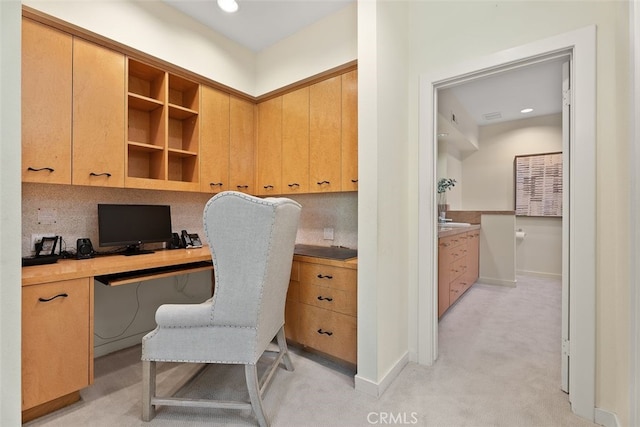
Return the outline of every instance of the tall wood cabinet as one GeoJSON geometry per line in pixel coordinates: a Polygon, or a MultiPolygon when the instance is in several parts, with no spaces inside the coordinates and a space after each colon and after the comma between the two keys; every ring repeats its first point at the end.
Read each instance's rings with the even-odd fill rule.
{"type": "Polygon", "coordinates": [[[72,183],[76,185],[93,185],[107,187],[124,187],[125,146],[123,143],[125,135],[125,59],[124,55],[75,37],[73,43],[73,115],[72,119],[73,137],[72,183]]]}
{"type": "Polygon", "coordinates": [[[72,57],[73,41],[71,36],[62,32],[28,19],[22,19],[22,28],[22,181],[61,184],[71,184],[72,86],[72,57]]]}
{"type": "Polygon", "coordinates": [[[282,147],[283,125],[283,98],[280,96],[258,104],[257,109],[256,161],[256,194],[260,195],[283,194],[282,181],[282,156],[283,152],[282,147]]]}
{"type": "Polygon", "coordinates": [[[229,174],[230,148],[230,96],[225,93],[206,86],[201,86],[201,113],[202,117],[200,135],[200,156],[201,180],[200,191],[215,193],[230,190],[229,174]]]}
{"type": "Polygon", "coordinates": [[[341,107],[342,119],[341,171],[342,182],[341,191],[358,191],[358,112],[357,69],[342,75],[342,103],[341,107]]]}
{"type": "Polygon", "coordinates": [[[254,104],[248,101],[232,96],[230,98],[230,143],[229,174],[230,190],[239,191],[251,194],[255,193],[255,156],[254,151],[255,119],[254,104]]]}
{"type": "Polygon", "coordinates": [[[283,194],[307,193],[309,188],[309,86],[284,94],[282,98],[283,115],[282,120],[282,182],[283,194]]]}
{"type": "Polygon", "coordinates": [[[63,406],[79,398],[78,391],[93,383],[93,282],[88,278],[83,278],[22,287],[22,408],[24,421],[38,416],[49,411],[57,405],[63,406]],[[38,405],[49,404],[49,408],[39,411],[38,405]]]}

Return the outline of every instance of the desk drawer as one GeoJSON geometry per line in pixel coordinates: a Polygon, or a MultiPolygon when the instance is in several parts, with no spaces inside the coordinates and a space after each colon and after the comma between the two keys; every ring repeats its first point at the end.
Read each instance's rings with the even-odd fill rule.
{"type": "Polygon", "coordinates": [[[335,311],[352,316],[356,316],[357,310],[357,301],[355,292],[314,285],[305,284],[301,286],[300,293],[300,302],[321,308],[335,311]]]}
{"type": "Polygon", "coordinates": [[[466,272],[467,268],[466,262],[467,264],[466,256],[463,256],[450,264],[450,274],[449,276],[450,282],[456,281],[460,276],[466,272]]]}
{"type": "Polygon", "coordinates": [[[347,291],[352,291],[356,289],[357,277],[357,270],[332,266],[308,263],[302,263],[300,267],[300,281],[303,286],[310,285],[314,285],[322,287],[329,287],[335,289],[341,289],[347,291]]]}
{"type": "Polygon", "coordinates": [[[357,360],[356,354],[357,350],[357,326],[356,317],[346,315],[332,311],[304,304],[304,308],[300,311],[300,327],[298,331],[301,344],[311,347],[320,351],[351,363],[356,364],[357,360]]]}

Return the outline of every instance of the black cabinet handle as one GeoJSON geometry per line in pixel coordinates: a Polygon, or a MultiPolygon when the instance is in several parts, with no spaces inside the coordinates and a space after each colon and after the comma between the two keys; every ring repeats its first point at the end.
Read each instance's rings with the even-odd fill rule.
{"type": "Polygon", "coordinates": [[[31,171],[37,171],[35,172],[46,170],[50,172],[54,172],[54,169],[49,167],[38,168],[28,167],[28,170],[31,171]]]}
{"type": "Polygon", "coordinates": [[[275,187],[272,185],[266,185],[262,188],[268,189],[272,189],[275,187]]]}
{"type": "Polygon", "coordinates": [[[331,279],[334,277],[331,275],[326,275],[318,274],[317,277],[321,279],[331,279]]]}
{"type": "Polygon", "coordinates": [[[329,297],[318,296],[317,299],[321,301],[326,300],[324,301],[329,301],[329,302],[333,301],[333,298],[329,297]]]}
{"type": "Polygon", "coordinates": [[[322,180],[324,181],[317,182],[318,185],[330,184],[330,181],[322,180]]]}
{"type": "Polygon", "coordinates": [[[246,189],[250,186],[246,185],[237,185],[237,188],[240,189],[246,189]]]}
{"type": "Polygon", "coordinates": [[[106,172],[102,173],[96,173],[92,172],[91,171],[90,176],[102,176],[111,177],[111,173],[106,172]]]}
{"type": "Polygon", "coordinates": [[[321,334],[325,334],[329,336],[333,335],[333,332],[327,331],[323,331],[322,329],[318,329],[317,332],[317,333],[321,334]]]}
{"type": "Polygon", "coordinates": [[[223,184],[222,182],[214,183],[212,182],[208,185],[213,186],[222,186],[223,184]]]}
{"type": "Polygon", "coordinates": [[[358,181],[358,179],[351,179],[352,184],[353,183],[357,183],[358,181]]]}
{"type": "Polygon", "coordinates": [[[53,300],[57,298],[64,298],[68,297],[68,294],[66,293],[62,293],[49,298],[44,298],[40,297],[38,300],[41,302],[48,302],[53,300]]]}
{"type": "Polygon", "coordinates": [[[292,183],[287,185],[290,187],[297,187],[301,186],[297,183],[292,183]]]}

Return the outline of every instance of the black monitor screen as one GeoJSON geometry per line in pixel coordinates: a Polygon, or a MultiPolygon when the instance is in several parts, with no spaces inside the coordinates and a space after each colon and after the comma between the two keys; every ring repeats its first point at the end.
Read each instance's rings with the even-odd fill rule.
{"type": "Polygon", "coordinates": [[[172,236],[172,230],[170,210],[170,205],[136,205],[114,204],[98,204],[99,247],[112,246],[138,246],[144,243],[164,242],[170,240],[172,236]]]}

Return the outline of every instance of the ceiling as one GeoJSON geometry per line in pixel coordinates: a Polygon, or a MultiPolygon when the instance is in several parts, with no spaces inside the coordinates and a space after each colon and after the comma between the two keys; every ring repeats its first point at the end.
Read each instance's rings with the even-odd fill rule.
{"type": "Polygon", "coordinates": [[[239,8],[236,13],[230,14],[222,11],[217,5],[215,0],[163,0],[164,2],[239,44],[252,50],[258,52],[349,5],[356,0],[237,0],[239,8]]]}
{"type": "MultiPolygon", "coordinates": [[[[248,48],[257,53],[285,38],[351,4],[354,0],[237,0],[240,9],[231,15],[219,9],[215,0],[162,0],[162,1],[237,43],[248,48]]],[[[561,112],[561,61],[555,60],[542,63],[474,80],[445,90],[450,90],[479,126],[561,112]],[[533,112],[526,115],[519,112],[525,107],[534,108],[533,112]],[[500,117],[488,119],[484,115],[498,113],[500,117]]]]}
{"type": "Polygon", "coordinates": [[[562,59],[540,63],[478,79],[444,90],[451,91],[479,126],[562,112],[562,59]],[[519,112],[525,108],[533,108],[532,112],[525,114],[519,112]]]}

